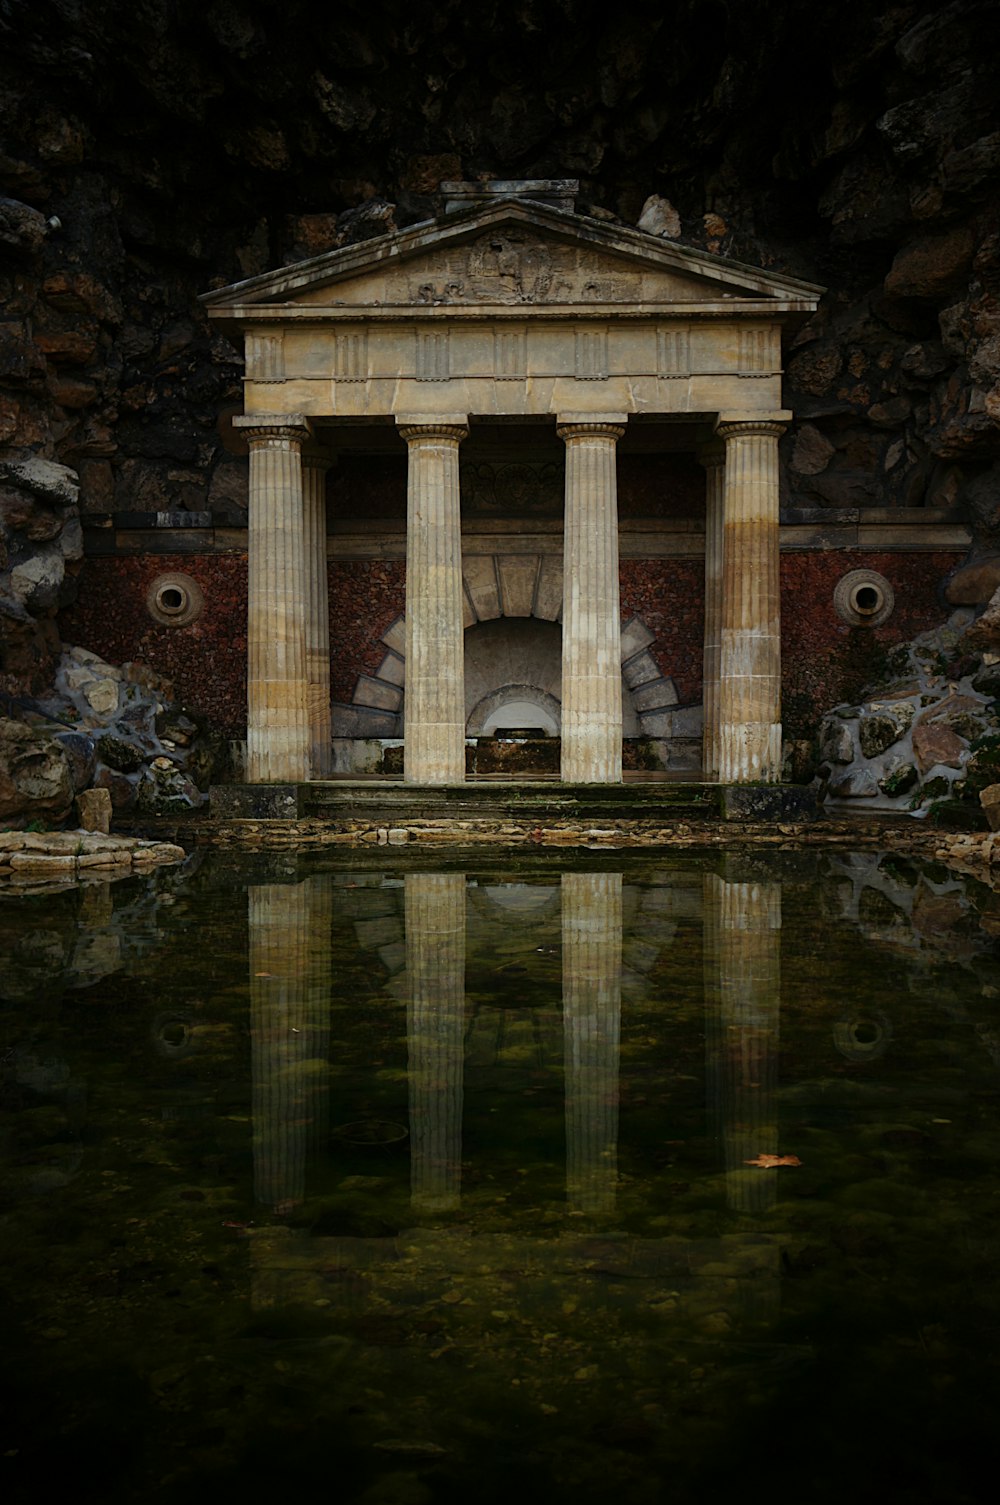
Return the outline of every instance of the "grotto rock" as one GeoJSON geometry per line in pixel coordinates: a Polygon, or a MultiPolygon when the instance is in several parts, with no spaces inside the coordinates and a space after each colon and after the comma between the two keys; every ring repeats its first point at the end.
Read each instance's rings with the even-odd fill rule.
{"type": "Polygon", "coordinates": [[[821,730],[819,748],[821,759],[838,764],[848,764],[854,760],[856,749],[850,726],[835,716],[831,716],[824,721],[821,730]]]}
{"type": "Polygon", "coordinates": [[[33,819],[42,818],[57,823],[63,820],[69,812],[74,794],[73,781],[65,752],[55,738],[10,718],[0,716],[0,820],[13,825],[22,825],[33,819]]]}
{"type": "Polygon", "coordinates": [[[990,599],[983,613],[966,631],[963,641],[963,647],[995,655],[1000,654],[1000,586],[990,599]]]}
{"type": "Polygon", "coordinates": [[[925,774],[934,766],[957,768],[961,766],[963,752],[967,750],[967,744],[950,728],[944,725],[922,723],[914,729],[912,741],[915,760],[920,774],[925,774]]]}
{"type": "Polygon", "coordinates": [[[899,760],[891,762],[879,782],[879,787],[883,794],[895,798],[910,791],[919,781],[918,769],[910,762],[899,760]]]}
{"type": "Polygon", "coordinates": [[[681,235],[681,223],[679,214],[669,200],[654,194],[645,201],[638,222],[638,228],[647,233],[673,239],[681,235]]]}
{"type": "Polygon", "coordinates": [[[972,679],[972,687],[981,694],[995,700],[1000,698],[1000,662],[986,663],[972,679]]]}
{"type": "Polygon", "coordinates": [[[950,579],[946,587],[946,598],[953,605],[980,605],[987,602],[1000,587],[1000,554],[988,558],[975,561],[960,568],[950,579]]]}
{"type": "Polygon", "coordinates": [[[986,816],[991,831],[1000,831],[1000,784],[993,784],[982,790],[980,797],[980,804],[986,816]]]}
{"type": "Polygon", "coordinates": [[[85,831],[108,834],[110,830],[112,811],[112,805],[109,792],[104,789],[94,788],[85,790],[78,795],[76,803],[80,828],[85,831]]]}
{"type": "Polygon", "coordinates": [[[859,722],[859,743],[863,757],[870,758],[878,756],[899,740],[913,720],[913,707],[902,701],[890,706],[873,705],[871,713],[862,715],[859,722]]]}
{"type": "Polygon", "coordinates": [[[858,768],[850,771],[831,784],[831,792],[839,799],[874,798],[879,792],[877,780],[872,772],[866,768],[858,768]]]}
{"type": "Polygon", "coordinates": [[[93,740],[84,733],[75,731],[60,731],[54,733],[54,738],[62,748],[70,769],[74,790],[79,792],[86,789],[92,780],[96,764],[96,750],[93,740]]]}
{"type": "Polygon", "coordinates": [[[124,773],[135,772],[142,767],[144,760],[142,752],[123,739],[110,733],[105,733],[99,737],[96,745],[98,755],[104,764],[113,770],[124,773]]]}

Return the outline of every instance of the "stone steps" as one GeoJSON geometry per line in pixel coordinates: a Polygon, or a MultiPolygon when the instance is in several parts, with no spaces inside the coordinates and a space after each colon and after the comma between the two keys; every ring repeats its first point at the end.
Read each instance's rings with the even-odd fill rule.
{"type": "Polygon", "coordinates": [[[615,786],[570,786],[553,781],[545,783],[484,782],[427,788],[388,783],[340,781],[299,786],[301,815],[331,819],[371,819],[399,824],[418,819],[558,819],[671,821],[686,818],[717,818],[720,813],[720,793],[717,785],[694,783],[627,784],[615,786]]]}

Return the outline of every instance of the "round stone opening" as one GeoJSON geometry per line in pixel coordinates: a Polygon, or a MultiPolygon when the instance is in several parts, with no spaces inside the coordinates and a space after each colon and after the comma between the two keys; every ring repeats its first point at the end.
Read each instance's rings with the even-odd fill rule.
{"type": "Polygon", "coordinates": [[[196,619],[204,609],[204,598],[201,589],[192,577],[177,571],[158,576],[151,584],[146,595],[146,606],[151,617],[162,625],[183,626],[196,619]]]}
{"type": "Polygon", "coordinates": [[[894,609],[894,592],[888,580],[877,572],[868,568],[847,572],[836,585],[833,598],[836,611],[843,621],[850,626],[878,626],[888,620],[894,609]]]}

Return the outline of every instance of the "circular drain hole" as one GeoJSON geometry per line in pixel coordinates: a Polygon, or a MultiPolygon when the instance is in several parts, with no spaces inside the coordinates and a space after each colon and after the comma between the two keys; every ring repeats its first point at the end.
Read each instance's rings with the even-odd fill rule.
{"type": "Polygon", "coordinates": [[[882,1011],[873,1010],[863,1015],[852,1015],[841,1019],[833,1026],[833,1040],[837,1049],[846,1059],[856,1062],[870,1061],[879,1058],[887,1049],[893,1038],[892,1024],[882,1011]]]}

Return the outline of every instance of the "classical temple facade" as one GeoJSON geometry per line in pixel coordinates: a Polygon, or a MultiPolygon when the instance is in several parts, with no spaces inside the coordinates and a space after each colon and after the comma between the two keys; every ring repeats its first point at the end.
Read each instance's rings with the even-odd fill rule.
{"type": "Polygon", "coordinates": [[[443,184],[444,211],[435,221],[334,251],[206,295],[207,313],[245,343],[245,411],[234,423],[249,443],[247,781],[296,783],[331,775],[334,740],[402,730],[405,781],[418,785],[462,782],[467,733],[507,725],[538,725],[561,736],[561,777],[576,784],[621,782],[623,733],[663,734],[672,689],[646,649],[651,635],[635,617],[621,623],[618,473],[620,452],[695,455],[704,469],[703,776],[727,782],[778,781],[781,773],[778,441],[792,415],[782,408],[782,330],[814,312],[823,289],[574,212],[573,182],[443,184]],[[405,610],[384,637],[385,656],[347,725],[331,713],[326,474],[344,456],[365,451],[406,451],[405,610]],[[464,486],[463,456],[476,448],[496,462],[508,457],[522,491],[544,486],[544,471],[564,474],[563,506],[544,521],[514,511],[478,520],[464,486]],[[518,662],[467,687],[471,633],[504,619],[535,623],[518,662]]]}

